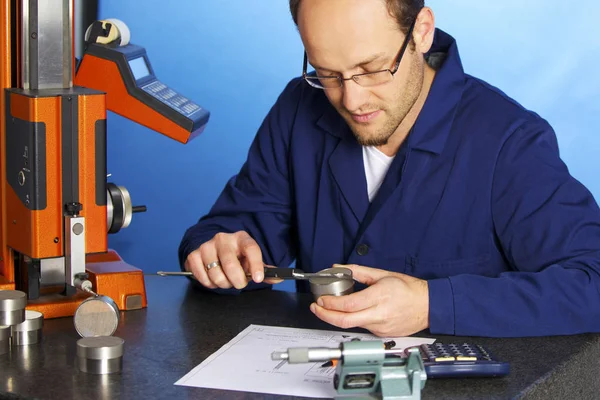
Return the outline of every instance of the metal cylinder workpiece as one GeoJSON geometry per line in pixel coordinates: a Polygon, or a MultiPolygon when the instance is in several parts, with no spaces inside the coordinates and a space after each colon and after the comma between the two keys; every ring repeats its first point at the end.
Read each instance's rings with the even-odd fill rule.
{"type": "Polygon", "coordinates": [[[25,314],[26,320],[20,324],[12,326],[12,341],[14,345],[21,346],[39,343],[42,338],[43,319],[43,314],[39,312],[31,310],[26,310],[25,314]]]}
{"type": "Polygon", "coordinates": [[[114,301],[108,296],[99,295],[87,298],[78,307],[74,316],[74,323],[76,330],[81,337],[112,336],[117,328],[119,322],[120,316],[118,307],[114,301]]]}
{"type": "Polygon", "coordinates": [[[11,333],[11,327],[9,326],[0,326],[0,355],[8,353],[10,349],[11,333]]]}
{"type": "Polygon", "coordinates": [[[80,370],[87,373],[98,374],[107,374],[116,373],[121,371],[124,351],[124,340],[120,338],[112,336],[102,336],[98,337],[88,337],[77,340],[77,362],[80,370]]]}
{"type": "Polygon", "coordinates": [[[0,290],[0,325],[7,326],[16,325],[22,323],[25,319],[25,308],[27,304],[27,296],[25,292],[14,290],[0,290]]]}
{"type": "Polygon", "coordinates": [[[351,269],[338,267],[336,268],[331,268],[319,271],[323,273],[338,273],[343,272],[345,276],[344,278],[332,277],[314,277],[309,280],[311,291],[316,301],[321,296],[327,295],[340,296],[352,293],[354,289],[354,281],[352,278],[352,273],[351,269]]]}

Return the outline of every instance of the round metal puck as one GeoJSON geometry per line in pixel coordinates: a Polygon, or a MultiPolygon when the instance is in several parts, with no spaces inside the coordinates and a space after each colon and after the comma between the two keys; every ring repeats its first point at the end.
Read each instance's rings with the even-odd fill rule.
{"type": "Polygon", "coordinates": [[[8,353],[10,349],[11,330],[11,326],[0,326],[0,355],[8,353]]]}
{"type": "Polygon", "coordinates": [[[40,342],[42,337],[43,319],[43,314],[39,312],[31,310],[26,310],[25,312],[26,320],[20,324],[12,326],[12,330],[13,344],[19,346],[34,344],[40,342]]]}
{"type": "Polygon", "coordinates": [[[81,303],[77,309],[74,316],[74,324],[76,329],[80,336],[84,337],[111,336],[116,331],[120,317],[119,310],[116,304],[110,297],[101,295],[88,298],[81,303]]]}
{"type": "Polygon", "coordinates": [[[101,336],[97,337],[88,337],[77,340],[77,360],[79,369],[84,372],[96,374],[110,374],[122,371],[122,364],[124,349],[124,340],[120,338],[112,336],[101,336]]]}
{"type": "Polygon", "coordinates": [[[328,268],[319,272],[335,274],[343,273],[345,278],[329,277],[314,277],[309,280],[311,289],[315,300],[324,295],[340,296],[352,293],[354,288],[354,281],[352,278],[352,273],[351,269],[338,267],[336,268],[328,268]]]}
{"type": "Polygon", "coordinates": [[[21,324],[25,319],[25,308],[27,304],[27,296],[25,292],[14,290],[0,290],[0,325],[7,326],[21,324]]]}

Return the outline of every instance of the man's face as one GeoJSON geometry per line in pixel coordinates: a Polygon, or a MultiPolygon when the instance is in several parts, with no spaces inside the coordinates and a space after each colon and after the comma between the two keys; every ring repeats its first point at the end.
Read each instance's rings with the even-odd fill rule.
{"type": "MultiPolygon", "coordinates": [[[[319,76],[342,75],[345,79],[357,74],[388,69],[393,69],[405,36],[400,30],[395,18],[389,14],[385,0],[303,0],[298,17],[298,27],[310,62],[319,76]]],[[[352,80],[344,81],[342,88],[328,89],[324,91],[328,99],[349,125],[361,145],[380,146],[385,145],[389,138],[393,135],[416,101],[423,85],[424,63],[422,54],[416,53],[409,44],[398,70],[391,81],[374,87],[362,87],[352,80]]]]}

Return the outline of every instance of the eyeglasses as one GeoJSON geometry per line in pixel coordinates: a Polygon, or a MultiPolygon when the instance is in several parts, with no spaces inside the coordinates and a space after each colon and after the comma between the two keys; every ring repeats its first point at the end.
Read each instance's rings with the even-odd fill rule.
{"type": "Polygon", "coordinates": [[[370,87],[380,85],[391,81],[398,70],[402,59],[412,35],[416,21],[416,19],[411,25],[400,50],[393,69],[389,69],[352,75],[350,78],[344,78],[340,75],[334,76],[318,76],[315,71],[307,74],[308,61],[306,51],[304,53],[303,70],[302,77],[313,87],[326,90],[338,88],[342,87],[344,81],[352,80],[362,87],[370,87]]]}

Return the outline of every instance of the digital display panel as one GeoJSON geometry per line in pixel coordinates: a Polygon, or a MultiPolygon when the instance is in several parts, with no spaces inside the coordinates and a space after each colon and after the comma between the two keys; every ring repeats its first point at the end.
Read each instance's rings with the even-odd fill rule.
{"type": "Polygon", "coordinates": [[[129,65],[132,72],[136,81],[147,76],[151,74],[145,60],[143,56],[129,61],[129,65]]]}

